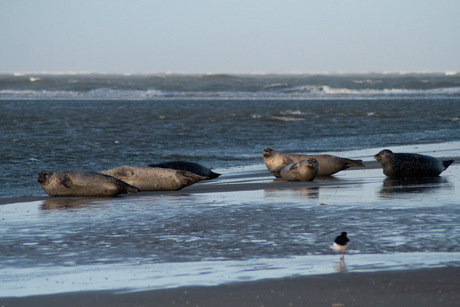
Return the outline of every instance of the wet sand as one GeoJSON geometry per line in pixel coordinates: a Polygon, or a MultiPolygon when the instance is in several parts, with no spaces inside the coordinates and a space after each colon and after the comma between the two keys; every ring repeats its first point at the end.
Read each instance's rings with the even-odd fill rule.
{"type": "Polygon", "coordinates": [[[236,283],[206,287],[184,287],[171,289],[126,293],[103,291],[67,293],[61,294],[25,297],[15,298],[0,298],[0,306],[153,306],[289,306],[390,306],[394,307],[419,306],[457,306],[460,301],[460,267],[448,267],[444,268],[362,273],[342,273],[280,279],[264,280],[254,282],[236,283]]]}
{"type": "MultiPolygon", "coordinates": [[[[311,182],[290,182],[279,179],[275,179],[266,169],[253,171],[239,172],[228,174],[224,174],[215,180],[203,181],[177,191],[142,192],[130,195],[122,194],[115,197],[135,198],[140,196],[157,195],[179,195],[201,193],[236,192],[241,191],[266,190],[277,190],[311,188],[317,188],[340,185],[344,186],[359,183],[363,184],[368,183],[368,178],[364,177],[359,178],[355,176],[354,180],[340,181],[340,176],[348,172],[368,170],[379,170],[381,165],[376,161],[364,161],[366,168],[357,167],[353,167],[329,177],[319,177],[311,182]]],[[[45,195],[41,196],[16,197],[12,198],[0,198],[0,205],[24,202],[41,201],[55,201],[84,199],[85,198],[67,197],[50,197],[45,195]]],[[[460,162],[460,157],[457,156],[441,157],[441,159],[450,159],[456,161],[450,167],[450,169],[457,167],[460,162]]],[[[425,185],[428,189],[432,183],[429,181],[425,185]]],[[[442,176],[434,177],[436,184],[436,178],[442,178],[442,176]]],[[[381,178],[386,179],[382,172],[381,178]]]]}
{"type": "MultiPolygon", "coordinates": [[[[79,291],[71,293],[18,297],[0,297],[0,306],[337,306],[457,306],[460,301],[460,267],[437,268],[393,271],[359,272],[348,272],[277,279],[266,279],[257,281],[240,283],[230,283],[217,286],[191,286],[169,289],[123,293],[119,291],[79,291]]],[[[306,187],[315,188],[352,185],[358,183],[367,184],[370,178],[361,177],[361,172],[351,176],[345,174],[311,182],[287,182],[274,179],[267,171],[263,170],[224,175],[218,179],[194,185],[179,191],[161,192],[162,195],[180,195],[222,192],[232,192],[258,190],[286,190],[301,189],[306,187]]],[[[60,207],[67,206],[66,199],[71,203],[77,198],[52,198],[46,196],[0,199],[0,204],[7,204],[40,200],[52,202],[57,199],[60,207]]],[[[456,162],[448,172],[458,181],[457,171],[460,161],[459,157],[454,157],[456,162]]],[[[159,193],[151,192],[132,195],[117,196],[128,199],[159,193]]],[[[375,162],[366,162],[366,169],[375,171],[380,166],[375,162]]],[[[433,188],[439,183],[428,181],[417,188],[433,188]]],[[[378,180],[380,186],[385,177],[379,171],[378,180]]],[[[363,171],[361,168],[353,168],[345,172],[363,171]]]]}

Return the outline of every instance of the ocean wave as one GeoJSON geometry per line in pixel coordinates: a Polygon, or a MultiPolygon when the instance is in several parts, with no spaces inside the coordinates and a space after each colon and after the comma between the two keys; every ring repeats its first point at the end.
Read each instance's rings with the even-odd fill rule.
{"type": "Polygon", "coordinates": [[[307,119],[303,118],[299,118],[283,116],[272,116],[271,118],[278,121],[290,122],[295,121],[304,121],[307,119]]]}
{"type": "Polygon", "coordinates": [[[423,90],[403,89],[396,88],[379,90],[371,89],[361,89],[361,90],[342,88],[335,88],[327,86],[312,87],[312,85],[275,93],[271,92],[246,92],[224,91],[164,91],[151,89],[147,90],[121,90],[106,88],[94,89],[86,92],[61,90],[14,90],[8,89],[0,90],[0,99],[28,99],[28,98],[41,99],[129,99],[170,98],[211,99],[303,99],[357,99],[361,98],[366,99],[377,99],[382,97],[389,98],[398,98],[402,99],[406,98],[421,97],[441,98],[456,97],[460,97],[460,87],[452,88],[444,88],[423,90]]]}
{"type": "Polygon", "coordinates": [[[105,75],[101,74],[65,74],[61,75],[37,74],[0,74],[0,99],[125,99],[154,99],[158,98],[179,99],[292,99],[296,100],[321,99],[357,99],[400,98],[426,97],[439,98],[460,97],[460,76],[452,71],[444,74],[398,74],[336,75],[240,75],[218,74],[191,75],[165,74],[146,75],[134,74],[105,75]]]}

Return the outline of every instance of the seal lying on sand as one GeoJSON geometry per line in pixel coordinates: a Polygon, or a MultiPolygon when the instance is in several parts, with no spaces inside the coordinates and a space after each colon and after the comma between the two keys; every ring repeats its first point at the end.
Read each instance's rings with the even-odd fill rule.
{"type": "MultiPolygon", "coordinates": [[[[319,169],[318,176],[329,176],[334,174],[342,170],[346,169],[350,167],[365,167],[361,160],[353,160],[345,158],[335,156],[331,155],[300,155],[296,154],[280,153],[270,148],[265,148],[263,152],[263,156],[264,162],[270,172],[272,172],[278,168],[294,163],[311,158],[315,158],[319,164],[319,169]]],[[[275,173],[274,176],[278,176],[275,173]]]]}
{"type": "Polygon", "coordinates": [[[311,159],[301,161],[296,163],[292,163],[286,166],[276,169],[273,173],[277,176],[289,181],[313,181],[316,177],[318,173],[319,167],[318,161],[313,158],[309,158],[311,159]]]}
{"type": "Polygon", "coordinates": [[[444,161],[440,159],[430,156],[412,153],[394,153],[390,150],[384,149],[374,156],[374,157],[380,164],[385,175],[389,177],[396,178],[421,177],[430,177],[437,176],[447,169],[449,165],[455,161],[451,160],[444,161]]]}
{"type": "Polygon", "coordinates": [[[166,162],[155,164],[150,164],[147,166],[151,167],[166,168],[185,171],[191,172],[200,176],[207,177],[206,179],[213,179],[219,177],[221,174],[213,172],[208,168],[197,163],[184,161],[172,161],[170,162],[166,162]]]}
{"type": "Polygon", "coordinates": [[[165,168],[149,167],[139,167],[124,166],[101,172],[100,173],[112,176],[138,188],[140,191],[175,191],[191,185],[202,180],[206,179],[206,177],[200,176],[190,172],[165,168]]]}
{"type": "Polygon", "coordinates": [[[78,172],[74,171],[58,173],[44,170],[38,173],[37,180],[40,184],[45,192],[50,196],[114,196],[121,193],[137,193],[139,190],[135,187],[113,177],[93,172],[78,172]]]}

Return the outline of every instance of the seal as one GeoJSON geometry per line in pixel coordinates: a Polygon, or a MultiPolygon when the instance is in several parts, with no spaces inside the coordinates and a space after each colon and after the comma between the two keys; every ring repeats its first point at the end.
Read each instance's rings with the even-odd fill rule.
{"type": "Polygon", "coordinates": [[[166,168],[185,171],[191,172],[200,176],[206,177],[206,179],[213,179],[219,177],[221,174],[213,172],[208,168],[197,163],[185,161],[169,161],[171,162],[166,162],[155,164],[150,164],[147,166],[151,167],[166,168]]]}
{"type": "Polygon", "coordinates": [[[342,170],[346,169],[350,167],[366,167],[361,160],[353,160],[336,156],[330,155],[300,155],[296,154],[280,153],[276,151],[271,148],[265,148],[263,152],[263,156],[264,162],[268,170],[269,170],[276,178],[277,174],[272,172],[281,167],[304,160],[307,160],[311,158],[315,158],[319,162],[319,167],[318,176],[330,176],[342,170]]]}
{"type": "Polygon", "coordinates": [[[292,163],[286,166],[279,168],[272,173],[279,173],[279,177],[280,177],[288,181],[313,181],[316,177],[318,173],[319,167],[318,161],[314,158],[309,159],[300,161],[296,163],[292,163]]]}
{"type": "Polygon", "coordinates": [[[78,171],[60,172],[53,172],[45,170],[38,173],[37,180],[48,195],[53,197],[60,196],[114,196],[123,193],[137,193],[139,190],[135,187],[113,177],[94,172],[82,172],[78,171]]]}
{"type": "Polygon", "coordinates": [[[442,160],[435,157],[413,153],[393,153],[391,150],[385,149],[374,155],[374,159],[379,162],[385,175],[391,178],[429,177],[433,177],[438,176],[450,166],[455,160],[442,160]]]}
{"type": "Polygon", "coordinates": [[[100,172],[102,174],[110,175],[138,188],[140,191],[176,191],[200,181],[206,179],[206,177],[200,176],[190,172],[166,168],[148,167],[143,167],[123,166],[120,167],[100,172]]]}

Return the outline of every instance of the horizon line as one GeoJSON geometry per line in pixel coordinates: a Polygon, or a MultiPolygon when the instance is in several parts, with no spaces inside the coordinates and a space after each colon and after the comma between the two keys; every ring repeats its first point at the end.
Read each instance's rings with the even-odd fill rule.
{"type": "Polygon", "coordinates": [[[443,74],[447,76],[454,76],[460,74],[460,71],[450,70],[444,71],[385,71],[379,72],[375,71],[365,72],[330,72],[326,71],[318,72],[258,72],[235,72],[231,73],[225,72],[193,72],[195,73],[173,72],[169,71],[163,72],[112,72],[68,71],[18,71],[14,72],[8,71],[4,72],[0,71],[0,74],[10,74],[16,76],[29,75],[33,74],[42,75],[123,75],[127,76],[134,75],[370,75],[374,74],[379,75],[392,75],[427,74],[443,74]]]}

